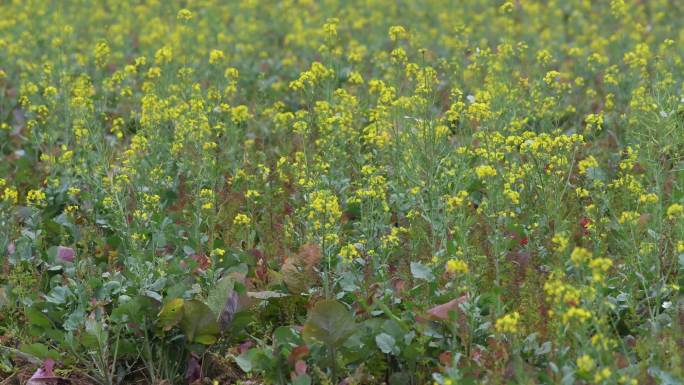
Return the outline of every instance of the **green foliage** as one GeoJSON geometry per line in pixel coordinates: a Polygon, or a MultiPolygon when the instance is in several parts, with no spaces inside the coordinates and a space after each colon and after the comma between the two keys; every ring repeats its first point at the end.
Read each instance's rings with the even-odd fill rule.
{"type": "Polygon", "coordinates": [[[173,385],[206,382],[284,384],[620,384],[682,383],[684,379],[684,119],[684,6],[677,1],[576,0],[348,1],[80,1],[0,1],[0,384],[54,361],[56,373],[77,383],[173,385]]]}
{"type": "Polygon", "coordinates": [[[354,331],[355,327],[353,318],[344,304],[333,300],[324,300],[317,303],[309,313],[308,317],[303,329],[302,336],[307,343],[311,343],[320,342],[328,346],[335,347],[339,347],[354,331]]]}

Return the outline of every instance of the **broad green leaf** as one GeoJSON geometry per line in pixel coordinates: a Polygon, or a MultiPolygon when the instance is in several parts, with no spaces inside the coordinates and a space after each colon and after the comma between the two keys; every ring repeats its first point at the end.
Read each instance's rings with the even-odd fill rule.
{"type": "Polygon", "coordinates": [[[179,298],[175,298],[167,302],[162,308],[159,314],[159,322],[165,332],[171,329],[171,328],[179,323],[183,317],[184,300],[179,298]]]}
{"type": "Polygon", "coordinates": [[[397,347],[395,338],[390,335],[386,333],[379,333],[375,338],[376,343],[382,352],[386,354],[397,354],[399,351],[398,347],[397,347]]]}
{"type": "Polygon", "coordinates": [[[40,311],[34,308],[28,308],[25,313],[30,325],[40,327],[44,329],[52,328],[52,324],[47,316],[40,311]]]}
{"type": "Polygon", "coordinates": [[[253,348],[234,358],[236,363],[244,372],[259,371],[272,369],[272,365],[274,357],[270,349],[253,348]]]}
{"type": "Polygon", "coordinates": [[[273,333],[273,341],[274,345],[279,346],[283,346],[296,347],[301,343],[301,339],[295,329],[289,326],[282,326],[275,329],[273,333]]]}
{"type": "Polygon", "coordinates": [[[22,344],[19,348],[20,352],[26,353],[43,360],[49,358],[55,360],[59,360],[60,356],[58,352],[52,350],[45,345],[40,343],[34,343],[30,344],[22,344]]]}
{"type": "Polygon", "coordinates": [[[101,344],[106,344],[109,339],[109,334],[107,329],[102,322],[91,318],[87,318],[85,322],[85,327],[86,333],[91,335],[101,344]]]}
{"type": "Polygon", "coordinates": [[[190,300],[184,302],[183,309],[183,316],[179,325],[190,342],[196,342],[207,345],[215,343],[220,333],[219,326],[215,316],[211,309],[205,304],[197,300],[190,300]]]}
{"type": "Polygon", "coordinates": [[[210,291],[206,301],[206,305],[211,309],[218,318],[222,311],[226,303],[230,297],[233,291],[234,283],[234,279],[229,276],[225,276],[217,282],[213,289],[210,291]]]}
{"type": "Polygon", "coordinates": [[[196,342],[205,345],[210,345],[215,344],[218,338],[218,335],[208,334],[202,334],[195,336],[194,342],[196,342]]]}
{"type": "Polygon", "coordinates": [[[238,297],[234,290],[235,280],[232,276],[225,276],[219,281],[209,294],[206,303],[214,313],[219,324],[220,329],[223,331],[232,321],[233,317],[237,310],[238,304],[238,297]]]}
{"type": "Polygon", "coordinates": [[[333,300],[324,300],[317,303],[309,313],[308,319],[303,328],[303,337],[307,343],[318,341],[330,346],[339,346],[354,332],[355,328],[354,319],[346,307],[340,302],[333,300]]]}
{"type": "Polygon", "coordinates": [[[64,304],[68,297],[72,296],[73,294],[69,288],[62,286],[57,286],[51,290],[49,294],[45,296],[46,301],[51,303],[58,304],[64,304]]]}
{"type": "Polygon", "coordinates": [[[85,311],[79,307],[72,312],[65,320],[62,325],[65,330],[73,331],[77,330],[82,326],[84,321],[86,317],[85,311]]]}
{"type": "Polygon", "coordinates": [[[97,349],[98,345],[98,341],[96,336],[94,334],[88,333],[83,333],[78,336],[78,340],[80,344],[81,345],[86,348],[91,349],[97,349]]]}
{"type": "Polygon", "coordinates": [[[132,356],[136,354],[138,350],[138,345],[131,340],[123,339],[118,340],[117,353],[118,356],[132,356]]]}
{"type": "Polygon", "coordinates": [[[240,368],[243,372],[248,373],[252,370],[252,364],[250,351],[246,351],[235,358],[235,362],[240,368]]]}
{"type": "MultiPolygon", "coordinates": [[[[111,315],[111,320],[115,322],[134,322],[140,324],[146,319],[153,319],[157,313],[158,303],[149,297],[141,296],[137,296],[124,302],[120,301],[118,306],[113,309],[111,315]]],[[[118,298],[121,300],[122,296],[118,298]]]]}
{"type": "Polygon", "coordinates": [[[419,262],[411,262],[410,265],[411,274],[412,274],[414,278],[418,279],[427,280],[434,280],[434,275],[431,269],[427,266],[426,266],[419,262]]]}

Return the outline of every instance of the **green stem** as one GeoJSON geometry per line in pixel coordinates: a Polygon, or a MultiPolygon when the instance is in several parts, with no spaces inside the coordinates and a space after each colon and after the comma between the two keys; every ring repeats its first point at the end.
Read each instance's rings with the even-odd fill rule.
{"type": "Polygon", "coordinates": [[[329,345],[328,347],[330,358],[332,383],[335,384],[337,383],[337,379],[336,360],[336,350],[334,346],[333,345],[329,345]]]}

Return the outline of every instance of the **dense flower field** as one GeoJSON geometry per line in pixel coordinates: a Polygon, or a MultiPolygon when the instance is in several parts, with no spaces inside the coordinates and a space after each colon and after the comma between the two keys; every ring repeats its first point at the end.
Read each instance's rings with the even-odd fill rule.
{"type": "Polygon", "coordinates": [[[11,0],[0,2],[0,382],[4,384],[377,384],[400,385],[425,384],[684,384],[684,2],[661,0],[260,1],[160,0],[11,0]]]}

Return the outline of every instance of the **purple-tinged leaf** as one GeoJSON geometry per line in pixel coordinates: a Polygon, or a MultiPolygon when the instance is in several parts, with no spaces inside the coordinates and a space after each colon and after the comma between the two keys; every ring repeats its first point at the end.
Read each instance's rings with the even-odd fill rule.
{"type": "Polygon", "coordinates": [[[27,382],[26,385],[61,385],[68,384],[71,382],[66,379],[61,377],[55,376],[53,371],[55,362],[51,359],[47,359],[43,362],[43,366],[37,370],[27,382]]]}
{"type": "Polygon", "coordinates": [[[186,370],[185,375],[185,379],[188,384],[192,384],[201,378],[201,369],[200,360],[197,354],[191,352],[188,358],[186,370]]]}
{"type": "Polygon", "coordinates": [[[60,260],[66,262],[73,262],[75,254],[74,249],[72,248],[62,246],[58,246],[57,255],[60,260]]]}
{"type": "Polygon", "coordinates": [[[232,321],[234,316],[237,311],[238,305],[238,296],[237,292],[233,291],[228,298],[225,303],[222,311],[219,317],[219,326],[222,331],[228,327],[232,321]]]}

